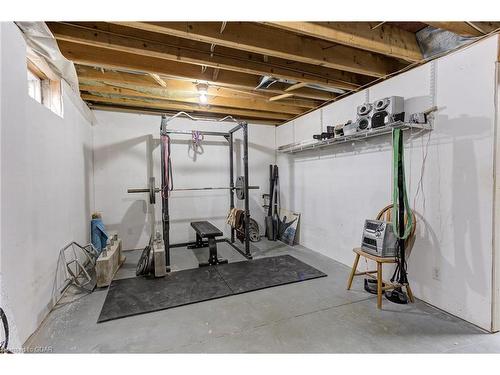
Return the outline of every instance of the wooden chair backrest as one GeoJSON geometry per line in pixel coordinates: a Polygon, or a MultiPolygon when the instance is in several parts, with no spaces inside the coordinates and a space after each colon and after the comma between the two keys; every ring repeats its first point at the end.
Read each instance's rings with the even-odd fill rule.
{"type": "MultiPolygon", "coordinates": [[[[415,240],[415,234],[417,222],[415,213],[412,210],[413,227],[411,232],[405,242],[405,249],[408,255],[409,255],[414,244],[415,240]]],[[[392,217],[392,213],[393,203],[383,208],[377,215],[376,220],[382,220],[387,222],[391,222],[392,217]]],[[[406,226],[408,219],[408,215],[406,212],[404,221],[406,226]]]]}

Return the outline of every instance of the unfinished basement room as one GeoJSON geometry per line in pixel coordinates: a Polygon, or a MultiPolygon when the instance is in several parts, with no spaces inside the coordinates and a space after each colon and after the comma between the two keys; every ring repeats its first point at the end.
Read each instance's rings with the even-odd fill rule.
{"type": "MultiPolygon", "coordinates": [[[[281,14],[277,4],[215,6],[205,2],[165,6],[165,12],[146,1],[123,11],[92,0],[70,9],[22,6],[0,23],[1,210],[0,285],[0,353],[39,355],[0,355],[0,374],[4,358],[50,358],[53,354],[163,353],[157,365],[169,370],[168,353],[217,354],[288,354],[282,365],[298,371],[293,362],[303,354],[377,354],[363,366],[366,371],[373,361],[383,371],[405,371],[413,357],[399,361],[383,354],[500,353],[500,255],[500,14],[493,4],[476,17],[472,3],[457,16],[422,11],[408,14],[403,8],[371,9],[370,2],[355,1],[339,15],[332,4],[281,14]]],[[[250,369],[243,362],[227,368],[226,357],[205,356],[192,361],[203,371],[209,368],[240,373],[250,369]]],[[[336,360],[331,359],[322,371],[333,371],[336,360]]],[[[179,372],[191,361],[183,356],[179,372]]]]}

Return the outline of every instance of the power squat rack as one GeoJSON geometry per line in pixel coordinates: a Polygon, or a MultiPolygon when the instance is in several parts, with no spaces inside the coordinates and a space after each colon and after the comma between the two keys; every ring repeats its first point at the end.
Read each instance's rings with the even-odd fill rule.
{"type": "MultiPolygon", "coordinates": [[[[203,136],[222,136],[228,141],[229,149],[229,187],[200,187],[172,189],[168,186],[169,180],[166,172],[170,166],[169,161],[165,157],[166,152],[165,148],[170,146],[161,141],[161,188],[155,187],[154,177],[150,178],[148,188],[131,188],[126,191],[130,193],[149,193],[149,201],[152,206],[156,203],[155,194],[161,192],[162,214],[162,240],[164,247],[166,272],[170,272],[170,249],[178,247],[208,247],[207,241],[195,241],[170,244],[169,191],[225,190],[229,191],[230,210],[235,207],[235,192],[238,199],[244,200],[244,249],[240,249],[235,243],[235,228],[231,228],[231,238],[216,239],[216,242],[226,242],[247,259],[251,259],[249,228],[250,219],[249,202],[249,189],[259,189],[259,186],[249,186],[248,155],[248,124],[244,121],[237,122],[232,116],[226,116],[218,121],[235,121],[238,125],[226,132],[195,130],[176,130],[167,128],[168,123],[175,118],[183,115],[195,121],[206,121],[207,119],[194,117],[185,112],[179,112],[170,117],[162,115],[160,130],[160,136],[168,136],[177,134],[192,135],[194,131],[203,136]],[[234,172],[234,134],[241,130],[243,134],[243,176],[238,176],[235,183],[234,172]]],[[[154,219],[153,220],[150,246],[154,240],[154,219]]]]}

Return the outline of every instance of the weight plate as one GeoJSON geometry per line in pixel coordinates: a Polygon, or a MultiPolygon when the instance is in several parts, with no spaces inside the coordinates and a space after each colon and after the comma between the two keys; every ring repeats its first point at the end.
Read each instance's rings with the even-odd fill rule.
{"type": "Polygon", "coordinates": [[[254,219],[250,218],[249,227],[249,237],[251,242],[256,242],[260,241],[260,235],[259,228],[258,224],[254,219]]]}
{"type": "Polygon", "coordinates": [[[257,231],[258,233],[259,229],[259,228],[255,226],[251,225],[249,226],[249,230],[257,231]]]}
{"type": "Polygon", "coordinates": [[[254,229],[258,231],[259,229],[259,225],[258,227],[257,223],[254,223],[252,218],[251,221],[249,225],[249,228],[254,229]]]}
{"type": "Polygon", "coordinates": [[[253,231],[249,231],[249,238],[251,242],[256,242],[260,241],[260,236],[258,232],[253,231]]]}

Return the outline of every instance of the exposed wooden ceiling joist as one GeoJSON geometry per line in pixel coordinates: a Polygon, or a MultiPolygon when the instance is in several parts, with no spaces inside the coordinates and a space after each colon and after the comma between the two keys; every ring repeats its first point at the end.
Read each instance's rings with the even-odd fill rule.
{"type": "Polygon", "coordinates": [[[293,85],[292,85],[285,90],[287,92],[293,91],[303,87],[307,84],[303,82],[298,82],[300,83],[297,83],[293,85]]]}
{"type": "Polygon", "coordinates": [[[313,37],[389,56],[403,59],[412,62],[418,61],[423,58],[414,33],[409,32],[394,26],[386,24],[381,25],[375,28],[376,23],[364,22],[264,22],[265,24],[288,31],[313,37]]]}
{"type": "MultiPolygon", "coordinates": [[[[303,87],[294,91],[294,95],[298,97],[311,99],[316,100],[327,101],[335,99],[338,95],[334,93],[315,89],[307,87],[303,87]]],[[[285,91],[290,85],[281,82],[277,82],[272,85],[273,86],[262,91],[275,94],[280,94],[285,93],[285,91]]]]}
{"type": "Polygon", "coordinates": [[[426,21],[427,24],[437,28],[439,28],[450,31],[456,34],[463,36],[480,36],[491,32],[499,28],[500,28],[500,22],[444,22],[426,21]]]}
{"type": "MultiPolygon", "coordinates": [[[[104,84],[100,85],[88,85],[82,84],[79,89],[84,92],[130,97],[164,100],[185,103],[199,104],[199,99],[197,93],[184,93],[176,91],[164,90],[154,90],[146,88],[133,88],[119,87],[104,84]]],[[[302,108],[289,106],[281,103],[274,103],[266,101],[250,99],[215,97],[207,96],[207,106],[214,106],[247,109],[251,110],[272,112],[297,115],[304,111],[302,108]]],[[[210,108],[204,106],[201,108],[210,108]]]]}
{"type": "MultiPolygon", "coordinates": [[[[123,87],[135,87],[157,89],[158,87],[155,83],[149,80],[148,76],[135,74],[108,71],[102,72],[92,68],[78,66],[78,72],[79,80],[81,85],[90,85],[103,84],[116,85],[123,87]]],[[[267,103],[274,94],[261,92],[214,86],[209,86],[208,91],[208,96],[236,99],[241,99],[256,100],[267,103]]],[[[164,79],[167,85],[166,88],[173,92],[182,93],[190,93],[194,94],[196,91],[195,83],[181,80],[164,79]]],[[[303,108],[303,110],[313,108],[321,104],[321,102],[307,99],[294,98],[294,99],[280,102],[289,106],[303,108]]]]}
{"type": "Polygon", "coordinates": [[[277,101],[279,100],[288,98],[293,96],[293,93],[287,93],[279,95],[278,95],[271,98],[270,97],[270,101],[277,101]]]}
{"type": "Polygon", "coordinates": [[[265,62],[260,55],[234,50],[229,51],[226,47],[223,53],[210,50],[210,45],[203,43],[189,41],[184,39],[146,32],[133,28],[101,23],[68,24],[64,23],[47,23],[56,39],[76,43],[130,53],[169,60],[257,75],[267,75],[294,81],[299,81],[347,90],[354,90],[368,81],[354,74],[333,69],[274,58],[265,62]]]}
{"type": "MultiPolygon", "coordinates": [[[[192,80],[212,82],[219,85],[242,88],[248,90],[253,90],[257,87],[260,77],[243,73],[223,70],[218,75],[216,83],[212,81],[212,68],[208,68],[203,71],[199,66],[127,53],[121,53],[103,48],[87,46],[76,43],[62,41],[58,41],[59,48],[61,52],[65,57],[74,62],[83,65],[101,67],[111,69],[124,69],[149,73],[154,73],[174,77],[188,78],[192,80]]],[[[306,88],[295,90],[294,95],[301,97],[320,100],[330,100],[335,98],[335,94],[323,91],[306,88]]],[[[288,85],[276,83],[271,90],[265,90],[277,94],[282,94],[288,85]]]]}
{"type": "MultiPolygon", "coordinates": [[[[123,87],[136,87],[156,89],[160,87],[149,75],[143,74],[135,74],[123,72],[109,71],[103,71],[88,67],[77,65],[77,72],[80,85],[92,85],[101,84],[120,85],[123,87]]],[[[260,91],[254,91],[214,86],[208,86],[208,96],[220,97],[238,99],[255,99],[266,103],[274,94],[260,91]]],[[[196,93],[195,83],[185,80],[179,80],[160,78],[166,84],[166,88],[173,92],[190,93],[196,93]]],[[[295,98],[290,100],[284,100],[280,102],[289,106],[310,109],[318,106],[322,102],[308,99],[295,98]]]]}
{"type": "Polygon", "coordinates": [[[220,32],[220,22],[115,22],[120,25],[140,29],[223,46],[305,63],[322,66],[375,77],[380,77],[404,67],[402,63],[390,58],[353,48],[304,36],[297,35],[284,31],[257,24],[246,22],[228,22],[223,32],[220,32]]]}
{"type": "Polygon", "coordinates": [[[173,111],[199,112],[214,113],[239,116],[240,118],[247,119],[257,118],[264,119],[287,120],[293,117],[292,115],[278,113],[238,109],[234,109],[223,107],[214,107],[216,106],[205,107],[200,105],[184,104],[176,102],[162,101],[158,101],[139,99],[119,97],[102,96],[87,94],[82,94],[82,99],[88,101],[98,103],[107,103],[132,107],[151,108],[173,111]]]}

